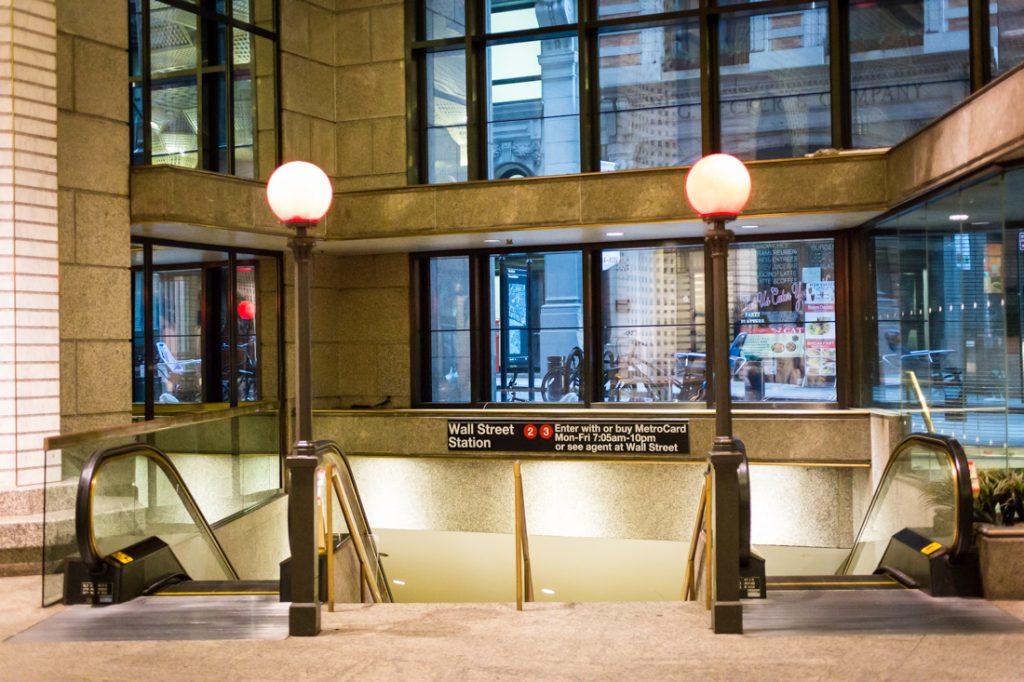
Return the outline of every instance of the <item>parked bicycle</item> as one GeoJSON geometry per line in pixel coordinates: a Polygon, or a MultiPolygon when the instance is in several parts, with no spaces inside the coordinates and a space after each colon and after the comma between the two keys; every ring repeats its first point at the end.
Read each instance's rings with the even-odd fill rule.
{"type": "Polygon", "coordinates": [[[619,402],[659,402],[671,400],[675,389],[675,377],[670,373],[660,369],[641,355],[640,349],[648,345],[637,339],[635,329],[625,332],[631,341],[629,350],[616,355],[611,348],[606,348],[603,354],[604,391],[607,400],[619,402]]]}
{"type": "Polygon", "coordinates": [[[581,373],[583,362],[583,350],[574,346],[566,356],[548,356],[548,370],[543,378],[541,388],[545,400],[549,402],[558,402],[564,399],[578,400],[581,393],[582,380],[581,373]]]}

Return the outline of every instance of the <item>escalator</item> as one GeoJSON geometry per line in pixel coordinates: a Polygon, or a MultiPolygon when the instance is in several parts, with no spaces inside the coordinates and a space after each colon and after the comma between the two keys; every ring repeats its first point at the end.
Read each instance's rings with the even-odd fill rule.
{"type": "Polygon", "coordinates": [[[982,597],[977,554],[972,545],[973,500],[969,467],[964,451],[955,439],[934,434],[910,434],[894,448],[850,552],[833,576],[774,576],[767,579],[767,591],[860,590],[893,590],[916,589],[935,597],[982,597]]]}
{"type": "MultiPolygon", "coordinates": [[[[134,444],[97,451],[86,461],[78,484],[75,511],[76,542],[80,553],[65,563],[64,603],[102,605],[123,603],[142,596],[189,597],[219,595],[281,595],[282,601],[287,598],[287,581],[281,579],[288,572],[287,501],[283,495],[266,499],[211,528],[192,492],[166,454],[150,445],[134,444]]],[[[318,499],[320,509],[321,599],[333,599],[336,590],[344,595],[339,601],[391,601],[391,591],[347,460],[334,443],[325,441],[315,444],[320,469],[318,499]]],[[[215,489],[219,482],[212,472],[208,479],[193,484],[215,489]]]]}

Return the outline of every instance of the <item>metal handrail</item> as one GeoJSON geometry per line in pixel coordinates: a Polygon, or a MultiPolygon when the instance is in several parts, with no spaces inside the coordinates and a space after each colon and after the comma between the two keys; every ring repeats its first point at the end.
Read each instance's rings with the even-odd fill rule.
{"type": "Polygon", "coordinates": [[[103,559],[97,547],[93,523],[93,508],[96,481],[102,467],[111,462],[134,456],[142,456],[153,462],[167,475],[194,522],[211,543],[219,563],[232,580],[238,580],[239,576],[217,539],[182,478],[167,455],[155,447],[144,444],[128,444],[94,452],[85,463],[78,483],[75,511],[75,524],[77,541],[81,558],[91,571],[101,571],[103,566],[103,559]]]}
{"type": "Polygon", "coordinates": [[[314,451],[327,476],[326,490],[321,502],[325,505],[324,515],[328,566],[328,599],[329,609],[333,606],[333,578],[331,574],[333,559],[331,538],[333,509],[329,490],[333,488],[344,516],[360,562],[365,581],[376,603],[393,602],[393,597],[379,553],[369,525],[362,500],[348,458],[334,441],[324,440],[314,442],[314,451]],[[349,501],[340,475],[343,470],[346,475],[355,499],[349,501]],[[359,520],[355,519],[358,511],[359,520]]]}
{"type": "Polygon", "coordinates": [[[526,521],[524,497],[521,470],[521,462],[517,460],[513,463],[515,508],[515,541],[516,563],[516,592],[517,610],[522,610],[524,586],[525,586],[525,601],[530,602],[534,601],[533,581],[526,521]]]}
{"type": "Polygon", "coordinates": [[[954,530],[953,540],[949,548],[948,561],[953,564],[959,563],[969,553],[971,545],[973,518],[973,496],[968,460],[960,443],[954,438],[932,433],[912,433],[895,446],[872,498],[849,554],[837,570],[835,575],[843,575],[848,569],[856,549],[861,541],[883,488],[882,484],[890,474],[893,467],[904,451],[915,445],[922,445],[945,454],[954,479],[955,489],[953,502],[954,530]]]}

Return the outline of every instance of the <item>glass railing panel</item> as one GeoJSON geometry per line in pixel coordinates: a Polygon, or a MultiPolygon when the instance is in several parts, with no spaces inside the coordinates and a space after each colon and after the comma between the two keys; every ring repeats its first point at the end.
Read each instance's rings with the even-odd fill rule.
{"type": "Polygon", "coordinates": [[[92,490],[92,524],[95,548],[101,558],[155,535],[168,544],[187,574],[195,580],[224,580],[232,577],[221,557],[212,535],[205,529],[197,510],[190,510],[181,482],[175,480],[154,460],[142,454],[127,454],[103,461],[94,476],[92,490]]]}
{"type": "Polygon", "coordinates": [[[77,554],[74,523],[76,492],[83,465],[92,454],[108,448],[132,443],[149,444],[166,451],[188,487],[193,490],[198,507],[210,524],[249,508],[279,493],[281,489],[281,457],[279,453],[279,413],[273,403],[260,406],[249,406],[229,411],[194,414],[126,425],[101,431],[61,436],[50,440],[46,455],[48,465],[45,486],[43,578],[43,604],[60,602],[63,592],[63,567],[66,559],[77,554]]]}
{"type": "Polygon", "coordinates": [[[957,519],[959,496],[957,472],[953,456],[941,443],[922,440],[908,440],[894,454],[884,474],[843,572],[848,575],[872,574],[878,566],[892,536],[906,527],[948,548],[952,548],[956,541],[958,532],[957,519]]]}

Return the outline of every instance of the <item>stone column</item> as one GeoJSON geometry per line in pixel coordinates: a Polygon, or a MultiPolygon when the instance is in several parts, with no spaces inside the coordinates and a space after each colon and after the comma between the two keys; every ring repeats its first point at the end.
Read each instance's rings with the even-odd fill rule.
{"type": "Polygon", "coordinates": [[[56,6],[54,0],[1,0],[0,5],[0,490],[29,488],[43,483],[47,462],[42,443],[44,437],[60,430],[60,373],[59,356],[57,182],[56,6]]]}

